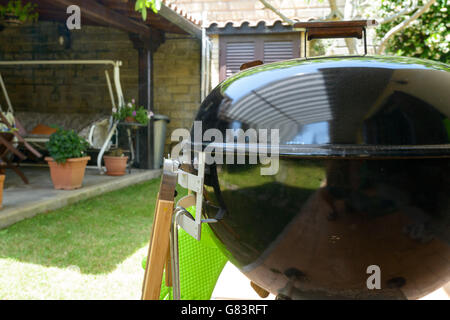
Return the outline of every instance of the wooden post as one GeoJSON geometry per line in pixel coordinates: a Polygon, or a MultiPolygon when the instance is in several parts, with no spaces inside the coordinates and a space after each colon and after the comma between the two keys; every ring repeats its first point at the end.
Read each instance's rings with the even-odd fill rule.
{"type": "Polygon", "coordinates": [[[144,285],[142,297],[143,300],[159,300],[160,294],[161,284],[165,263],[166,265],[167,254],[169,247],[169,238],[174,202],[170,201],[158,200],[157,211],[155,216],[153,232],[149,248],[146,270],[146,276],[144,281],[144,285]]]}
{"type": "Polygon", "coordinates": [[[170,238],[170,232],[174,207],[175,188],[177,183],[177,175],[172,172],[164,170],[163,175],[161,180],[160,191],[158,195],[155,210],[154,219],[148,252],[147,260],[142,292],[142,300],[159,300],[164,268],[167,267],[166,274],[170,272],[170,268],[167,264],[167,259],[169,250],[170,238]]]}
{"type": "MultiPolygon", "coordinates": [[[[130,38],[134,44],[134,48],[138,51],[138,74],[139,78],[138,99],[138,103],[149,111],[154,111],[153,78],[153,54],[164,41],[164,34],[153,30],[150,40],[137,34],[130,34],[130,38]]],[[[141,169],[154,169],[153,152],[154,147],[153,128],[153,124],[151,120],[146,128],[139,128],[141,138],[137,147],[140,151],[137,160],[141,169]]]]}
{"type": "Polygon", "coordinates": [[[170,246],[167,255],[165,269],[165,283],[166,287],[171,287],[173,286],[172,281],[172,272],[171,257],[170,246]]]}
{"type": "MultiPolygon", "coordinates": [[[[148,48],[142,47],[138,49],[139,55],[139,97],[138,99],[140,104],[149,111],[154,111],[153,108],[153,52],[148,48]]],[[[138,160],[140,164],[140,168],[153,169],[154,166],[153,161],[154,137],[153,132],[153,123],[151,120],[146,128],[140,128],[143,134],[144,139],[141,139],[139,149],[143,151],[140,155],[138,160]]]]}

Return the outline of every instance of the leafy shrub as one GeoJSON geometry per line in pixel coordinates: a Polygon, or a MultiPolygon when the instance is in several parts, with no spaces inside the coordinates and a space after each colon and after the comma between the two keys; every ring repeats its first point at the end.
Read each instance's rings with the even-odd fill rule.
{"type": "MultiPolygon", "coordinates": [[[[428,11],[423,14],[406,28],[395,35],[389,42],[385,52],[403,56],[408,56],[428,59],[440,61],[446,63],[450,63],[450,31],[449,8],[450,0],[438,0],[432,5],[428,11]]],[[[379,13],[381,17],[389,16],[406,8],[411,5],[411,0],[383,0],[379,13]]],[[[402,17],[382,25],[377,30],[377,37],[381,38],[394,26],[402,21],[402,17]]],[[[425,1],[419,0],[419,5],[423,5],[425,1]]]]}
{"type": "Polygon", "coordinates": [[[59,128],[55,133],[51,135],[49,140],[46,145],[51,157],[58,163],[65,163],[67,159],[84,157],[85,153],[89,146],[88,142],[76,134],[74,130],[66,130],[59,128]]]}

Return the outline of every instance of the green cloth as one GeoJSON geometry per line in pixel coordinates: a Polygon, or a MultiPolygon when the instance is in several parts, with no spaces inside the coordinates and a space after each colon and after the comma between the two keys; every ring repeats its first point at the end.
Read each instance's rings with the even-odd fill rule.
{"type": "MultiPolygon", "coordinates": [[[[225,265],[228,260],[215,243],[215,236],[208,224],[202,224],[202,231],[201,240],[197,241],[180,227],[178,236],[179,244],[180,274],[180,291],[182,300],[209,300],[219,277],[225,265]]],[[[160,300],[173,300],[172,289],[165,286],[164,276],[161,287],[160,300]]],[[[195,206],[186,209],[195,217],[195,206]]],[[[142,265],[145,269],[145,257],[142,265]]]]}

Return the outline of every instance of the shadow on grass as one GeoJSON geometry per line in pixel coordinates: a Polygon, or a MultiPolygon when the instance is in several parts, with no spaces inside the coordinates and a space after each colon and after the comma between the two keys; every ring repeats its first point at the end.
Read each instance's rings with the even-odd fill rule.
{"type": "MultiPolygon", "coordinates": [[[[41,265],[48,267],[66,268],[70,266],[78,266],[82,274],[102,274],[111,272],[121,263],[138,250],[148,245],[150,235],[156,197],[161,180],[157,179],[106,194],[59,209],[46,214],[42,214],[16,224],[0,232],[0,258],[41,265]]],[[[178,190],[180,196],[186,193],[182,190],[178,190]]]]}

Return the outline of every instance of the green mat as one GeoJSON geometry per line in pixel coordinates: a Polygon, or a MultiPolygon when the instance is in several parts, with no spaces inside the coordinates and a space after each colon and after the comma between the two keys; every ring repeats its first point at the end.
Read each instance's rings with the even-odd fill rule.
{"type": "Polygon", "coordinates": [[[444,125],[446,129],[449,139],[450,139],[450,119],[446,118],[445,120],[444,118],[444,125]]]}
{"type": "MultiPolygon", "coordinates": [[[[180,276],[180,291],[182,300],[209,300],[219,277],[228,259],[224,255],[217,246],[214,240],[214,235],[208,224],[202,224],[202,230],[201,241],[197,241],[182,229],[180,227],[178,236],[179,244],[180,276]]],[[[165,286],[163,277],[161,288],[160,300],[173,300],[172,289],[165,286]]],[[[195,217],[195,206],[186,209],[193,215],[195,217]]],[[[146,258],[144,258],[143,263],[144,270],[146,258]]]]}

